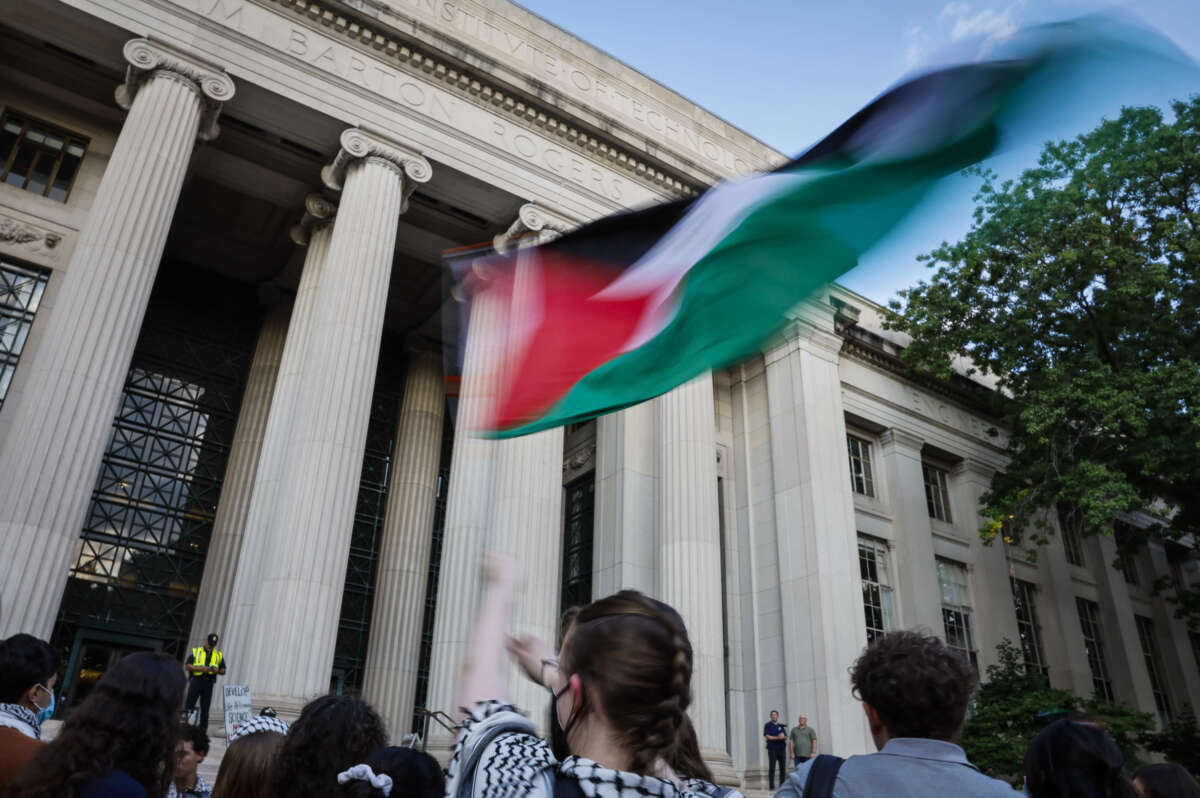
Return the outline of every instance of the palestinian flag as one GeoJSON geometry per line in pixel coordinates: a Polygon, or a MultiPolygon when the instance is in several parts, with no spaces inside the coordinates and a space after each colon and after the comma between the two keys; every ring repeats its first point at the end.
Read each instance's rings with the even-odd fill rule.
{"type": "Polygon", "coordinates": [[[942,69],[907,81],[880,96],[802,155],[771,172],[720,183],[698,197],[613,215],[583,226],[547,244],[452,261],[475,316],[486,301],[488,320],[472,320],[471,337],[487,336],[488,404],[483,430],[499,437],[520,435],[613,411],[657,396],[708,370],[736,362],[757,351],[784,324],[787,312],[820,287],[855,267],[860,255],[903,219],[937,180],[991,155],[1016,113],[1049,105],[1047,94],[1067,88],[1055,78],[1114,43],[1088,37],[1084,22],[1040,28],[1037,47],[1026,47],[1023,55],[942,69]]]}

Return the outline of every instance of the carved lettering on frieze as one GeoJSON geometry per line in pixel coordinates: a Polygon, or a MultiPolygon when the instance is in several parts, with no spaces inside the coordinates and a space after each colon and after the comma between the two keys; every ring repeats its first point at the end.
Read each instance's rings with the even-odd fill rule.
{"type": "MultiPolygon", "coordinates": [[[[423,17],[462,36],[528,68],[533,75],[568,94],[582,95],[589,105],[633,123],[643,131],[680,147],[726,172],[738,174],[768,167],[760,158],[734,152],[682,117],[646,98],[633,88],[613,81],[591,65],[577,59],[564,49],[522,33],[476,4],[459,0],[392,0],[390,4],[418,17],[423,17]]],[[[385,17],[378,9],[383,3],[373,0],[374,16],[385,17]]]]}
{"type": "Polygon", "coordinates": [[[1002,431],[996,437],[988,433],[993,426],[973,414],[955,405],[936,399],[918,390],[910,390],[910,407],[922,416],[939,422],[970,435],[987,441],[997,446],[1005,446],[1005,437],[1002,431]]]}
{"type": "MultiPolygon", "coordinates": [[[[641,160],[636,154],[586,134],[545,109],[535,108],[471,75],[463,74],[377,31],[373,31],[310,2],[302,6],[295,0],[272,0],[281,7],[317,19],[329,28],[329,34],[290,21],[287,17],[248,0],[171,0],[259,43],[395,103],[413,109],[460,135],[472,137],[555,173],[564,184],[569,181],[623,205],[660,200],[665,194],[690,195],[697,193],[693,187],[641,160]],[[379,54],[374,57],[352,45],[355,40],[370,43],[379,54]],[[392,66],[396,61],[421,69],[422,78],[392,66]],[[511,118],[516,124],[500,121],[499,117],[511,118]]],[[[379,0],[371,0],[364,5],[380,12],[380,21],[398,24],[399,18],[379,0]]],[[[669,133],[672,127],[664,121],[663,129],[669,133]]],[[[696,138],[696,148],[704,147],[696,138]]]]}

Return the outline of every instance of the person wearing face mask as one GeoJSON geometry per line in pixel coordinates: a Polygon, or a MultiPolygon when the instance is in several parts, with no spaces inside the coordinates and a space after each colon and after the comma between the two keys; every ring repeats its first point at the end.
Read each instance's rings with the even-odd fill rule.
{"type": "Polygon", "coordinates": [[[712,779],[701,759],[680,756],[691,695],[693,652],[682,617],[671,606],[626,589],[585,606],[564,619],[566,630],[558,653],[536,637],[508,638],[505,633],[512,602],[520,581],[520,565],[512,556],[488,554],[484,569],[486,590],[469,646],[460,689],[461,725],[447,779],[447,798],[464,798],[492,794],[519,795],[529,798],[705,798],[709,791],[694,787],[696,777],[707,783],[712,779]],[[558,757],[548,742],[538,737],[532,723],[506,701],[505,645],[529,678],[545,687],[551,697],[553,722],[561,725],[567,756],[558,757]],[[692,772],[680,774],[673,767],[689,761],[692,772]]]}
{"type": "Polygon", "coordinates": [[[27,634],[17,634],[0,643],[0,795],[4,792],[10,782],[43,744],[40,740],[42,722],[52,716],[55,706],[54,688],[57,680],[57,659],[52,648],[44,641],[27,634]]]}

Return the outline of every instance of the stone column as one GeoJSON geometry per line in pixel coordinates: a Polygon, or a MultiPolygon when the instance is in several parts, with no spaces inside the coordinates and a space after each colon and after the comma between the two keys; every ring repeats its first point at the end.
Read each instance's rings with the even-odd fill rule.
{"type": "Polygon", "coordinates": [[[769,775],[761,730],[765,712],[778,708],[789,727],[794,722],[803,699],[800,695],[789,701],[785,664],[788,659],[783,630],[784,609],[781,604],[779,546],[775,513],[775,490],[772,469],[772,441],[765,361],[760,355],[733,368],[736,376],[732,386],[734,443],[735,497],[737,568],[727,563],[727,582],[730,587],[730,601],[740,604],[741,628],[730,627],[731,687],[739,703],[731,705],[731,725],[734,730],[734,761],[744,763],[743,789],[768,789],[769,775]]]}
{"type": "Polygon", "coordinates": [[[445,403],[440,357],[431,351],[417,351],[410,358],[399,416],[379,559],[364,680],[364,697],[382,714],[395,741],[407,732],[412,718],[437,487],[445,403]]]}
{"type": "Polygon", "coordinates": [[[894,551],[897,581],[897,595],[901,626],[905,628],[924,628],[934,635],[944,639],[945,635],[941,607],[941,596],[934,552],[931,526],[925,495],[921,453],[923,440],[916,435],[898,428],[890,428],[880,436],[881,452],[886,479],[887,501],[895,519],[894,551]]]}
{"type": "Polygon", "coordinates": [[[279,485],[263,497],[270,502],[260,514],[258,496],[254,498],[245,536],[263,536],[265,547],[258,574],[244,576],[259,582],[242,654],[238,671],[260,700],[295,713],[311,698],[328,690],[348,553],[395,244],[397,219],[416,184],[431,178],[430,164],[414,151],[359,128],[344,131],[336,160],[321,173],[328,188],[343,191],[315,299],[313,316],[296,383],[294,412],[283,443],[279,485]]]}
{"type": "MultiPolygon", "coordinates": [[[[486,417],[492,389],[493,340],[491,332],[505,312],[503,300],[485,292],[472,300],[452,453],[434,629],[426,709],[455,715],[461,664],[481,590],[480,568],[492,515],[497,441],[473,434],[486,417]]],[[[429,752],[448,758],[454,736],[433,722],[429,723],[429,752]]]]}
{"type": "Polygon", "coordinates": [[[220,499],[206,556],[200,590],[193,618],[189,645],[199,645],[210,632],[224,636],[231,591],[238,564],[244,526],[249,507],[264,436],[291,315],[292,303],[288,301],[277,304],[268,311],[263,321],[249,372],[226,469],[220,499]]]}
{"type": "Polygon", "coordinates": [[[597,418],[596,501],[594,523],[594,547],[593,596],[599,598],[627,588],[638,590],[649,595],[657,595],[658,523],[657,498],[658,489],[657,404],[653,400],[597,418]]]}
{"type": "Polygon", "coordinates": [[[1052,542],[1041,549],[1038,560],[1039,573],[1042,577],[1040,591],[1047,598],[1041,609],[1050,611],[1043,615],[1044,620],[1058,630],[1056,634],[1043,635],[1048,661],[1050,683],[1054,688],[1070,690],[1080,696],[1090,696],[1093,691],[1092,677],[1086,654],[1076,601],[1075,584],[1072,575],[1073,566],[1067,562],[1062,542],[1062,535],[1053,511],[1042,512],[1041,520],[1055,532],[1052,542]]]}
{"type": "Polygon", "coordinates": [[[117,103],[129,111],[75,249],[30,376],[24,399],[16,408],[0,464],[0,559],[8,575],[0,589],[0,638],[22,631],[49,638],[77,541],[195,141],[215,138],[220,104],[234,95],[234,84],[220,68],[162,44],[136,38],[125,45],[124,54],[129,65],[126,82],[117,91],[117,103]]]}
{"type": "Polygon", "coordinates": [[[827,309],[802,309],[807,318],[792,323],[781,338],[765,355],[778,547],[786,685],[790,717],[804,712],[822,736],[822,749],[848,755],[873,750],[861,705],[850,694],[847,669],[866,645],[854,508],[846,449],[846,436],[838,362],[842,339],[833,333],[833,318],[827,309]]]}
{"type": "MultiPolygon", "coordinates": [[[[457,587],[438,591],[428,708],[454,713],[459,669],[478,598],[475,591],[462,591],[460,585],[474,583],[484,548],[506,551],[527,564],[522,587],[514,603],[511,631],[514,635],[534,634],[553,644],[557,632],[562,540],[562,481],[563,429],[558,427],[517,438],[488,442],[469,436],[482,409],[479,398],[491,395],[478,372],[489,360],[480,348],[496,342],[482,340],[494,319],[525,312],[519,305],[492,308],[496,298],[477,298],[472,315],[464,373],[463,397],[458,411],[471,421],[459,424],[453,460],[441,574],[442,585],[457,587]]],[[[532,203],[526,203],[507,232],[494,238],[495,250],[503,252],[549,241],[575,224],[571,219],[532,203]]],[[[508,698],[542,728],[547,720],[548,697],[544,689],[529,682],[514,664],[509,671],[508,698]]],[[[440,727],[430,726],[435,749],[444,748],[450,740],[440,727]]],[[[520,303],[523,276],[518,256],[518,272],[514,303],[520,303]]]]}
{"type": "Polygon", "coordinates": [[[999,538],[990,545],[984,545],[979,536],[982,519],[979,512],[980,498],[990,487],[994,469],[984,463],[971,459],[965,459],[958,464],[952,475],[951,489],[962,499],[956,505],[960,515],[955,520],[970,541],[974,595],[979,599],[974,614],[980,673],[985,674],[988,666],[997,663],[996,646],[1004,637],[1019,647],[1020,641],[1005,544],[999,538]]]}
{"type": "MultiPolygon", "coordinates": [[[[1200,663],[1193,649],[1187,625],[1183,620],[1175,617],[1174,606],[1167,603],[1160,595],[1152,598],[1154,610],[1154,623],[1160,640],[1168,640],[1168,645],[1162,646],[1163,659],[1168,670],[1168,679],[1171,685],[1172,710],[1178,712],[1184,702],[1189,703],[1194,709],[1200,707],[1200,663]]],[[[1171,570],[1164,547],[1151,542],[1147,547],[1147,559],[1151,564],[1152,578],[1171,577],[1171,570]]]]}
{"type": "Polygon", "coordinates": [[[1122,571],[1111,566],[1116,557],[1116,541],[1111,533],[1083,538],[1089,570],[1096,579],[1098,600],[1101,611],[1105,650],[1115,698],[1145,712],[1156,713],[1156,706],[1135,620],[1135,612],[1122,571]]]}
{"type": "Polygon", "coordinates": [[[726,707],[721,589],[722,552],[720,547],[717,488],[714,391],[710,371],[659,397],[659,448],[661,460],[660,498],[658,508],[660,541],[659,578],[662,600],[674,607],[684,619],[693,649],[692,702],[689,712],[695,726],[702,753],[719,780],[728,781],[733,775],[726,740],[726,707]]]}
{"type": "MultiPolygon", "coordinates": [[[[247,650],[252,618],[258,596],[259,579],[269,540],[265,533],[246,535],[247,530],[263,530],[273,506],[273,498],[282,478],[286,463],[286,446],[293,428],[297,397],[317,305],[317,298],[329,249],[336,206],[322,195],[312,194],[306,198],[303,218],[291,231],[292,241],[307,248],[296,297],[293,302],[284,346],[259,451],[249,499],[238,524],[240,542],[237,556],[237,566],[230,584],[224,587],[229,593],[218,630],[223,633],[223,649],[231,653],[231,661],[236,663],[247,650]]],[[[202,586],[201,602],[205,599],[202,586]]]]}

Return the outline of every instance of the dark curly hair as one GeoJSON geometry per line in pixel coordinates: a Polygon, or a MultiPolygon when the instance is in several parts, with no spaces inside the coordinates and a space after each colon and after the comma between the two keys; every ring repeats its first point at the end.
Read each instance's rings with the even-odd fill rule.
{"type": "Polygon", "coordinates": [[[673,607],[632,590],[624,590],[585,606],[576,613],[565,635],[560,660],[562,672],[581,676],[585,696],[579,712],[590,712],[588,695],[594,696],[625,750],[631,756],[630,771],[652,776],[657,759],[675,763],[691,697],[692,649],[683,620],[673,607]]]}
{"type": "MultiPolygon", "coordinates": [[[[430,755],[410,748],[390,746],[378,750],[365,760],[364,764],[370,766],[375,774],[387,774],[394,782],[388,798],[442,798],[445,791],[444,775],[438,762],[430,755]]],[[[366,781],[355,779],[341,786],[338,795],[344,798],[382,798],[384,793],[366,781]]]]}
{"type": "Polygon", "coordinates": [[[956,741],[963,725],[969,700],[978,682],[978,673],[967,659],[946,646],[940,639],[910,631],[895,631],[878,636],[851,667],[851,679],[854,696],[872,707],[878,714],[891,737],[908,737],[956,741]]]}
{"type": "Polygon", "coordinates": [[[165,795],[176,763],[175,749],[179,734],[179,711],[183,701],[186,680],[179,663],[165,654],[142,652],[127,655],[101,677],[90,695],[68,717],[56,739],[40,749],[9,788],[6,798],[59,798],[76,794],[77,790],[112,769],[122,770],[145,788],[148,795],[165,795]]]}
{"type": "Polygon", "coordinates": [[[198,754],[207,755],[210,749],[210,739],[204,729],[194,725],[183,725],[180,731],[180,740],[190,742],[192,746],[192,750],[198,754]]]}
{"type": "Polygon", "coordinates": [[[1137,798],[1138,792],[1122,772],[1123,756],[1116,744],[1104,731],[1092,724],[1063,719],[1056,721],[1039,733],[1027,748],[1024,759],[1025,789],[1030,798],[1137,798]]]}
{"type": "Polygon", "coordinates": [[[275,762],[272,798],[325,798],[337,789],[336,775],[350,766],[364,761],[371,753],[387,744],[388,736],[382,719],[370,706],[359,698],[343,695],[325,695],[308,703],[290,730],[275,762]]]}

